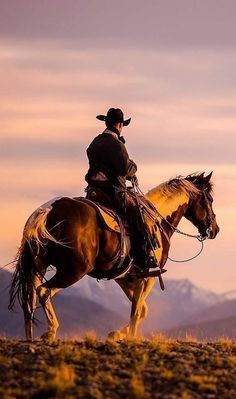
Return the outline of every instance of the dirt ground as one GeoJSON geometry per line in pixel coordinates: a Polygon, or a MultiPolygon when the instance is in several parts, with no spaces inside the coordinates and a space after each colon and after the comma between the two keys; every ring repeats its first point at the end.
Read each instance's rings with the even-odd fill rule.
{"type": "Polygon", "coordinates": [[[189,339],[184,341],[172,340],[158,336],[154,336],[149,340],[140,339],[116,342],[108,341],[104,342],[98,341],[93,335],[89,335],[82,340],[59,341],[49,344],[38,341],[31,343],[18,340],[0,339],[0,399],[25,398],[43,399],[48,398],[84,398],[89,399],[120,398],[124,399],[159,398],[180,399],[201,398],[221,398],[236,399],[236,342],[226,339],[222,339],[217,342],[206,344],[189,339]]]}

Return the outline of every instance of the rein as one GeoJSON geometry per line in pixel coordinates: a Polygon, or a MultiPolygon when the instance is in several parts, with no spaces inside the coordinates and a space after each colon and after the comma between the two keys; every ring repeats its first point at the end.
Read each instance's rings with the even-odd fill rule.
{"type": "Polygon", "coordinates": [[[194,256],[190,258],[182,260],[179,260],[173,259],[168,256],[168,259],[173,262],[179,263],[183,263],[188,262],[196,258],[200,255],[203,250],[204,245],[202,240],[201,242],[200,240],[201,244],[201,248],[198,253],[194,256]]]}
{"type": "Polygon", "coordinates": [[[199,232],[197,235],[193,235],[182,231],[177,228],[171,224],[168,220],[161,215],[157,210],[156,208],[156,212],[160,218],[166,222],[173,231],[181,235],[183,235],[190,238],[194,238],[198,240],[201,244],[201,247],[198,253],[190,258],[179,260],[174,259],[169,256],[168,257],[169,260],[173,262],[180,263],[185,263],[190,261],[198,257],[202,252],[204,247],[204,243],[202,242],[208,237],[202,237],[202,236],[199,232]]]}
{"type": "MultiPolygon", "coordinates": [[[[175,232],[182,235],[186,236],[190,238],[194,238],[198,240],[201,244],[201,247],[198,253],[194,256],[190,258],[182,260],[177,260],[173,259],[168,256],[168,259],[173,262],[180,263],[182,263],[190,261],[196,258],[202,253],[204,246],[203,241],[208,237],[204,237],[199,233],[196,235],[191,234],[187,233],[184,232],[174,226],[162,215],[160,213],[152,203],[153,212],[154,211],[160,218],[160,219],[164,220],[169,227],[175,232]]],[[[138,185],[134,182],[132,182],[133,186],[133,188],[137,190],[133,192],[139,204],[141,202],[139,198],[136,194],[139,193],[144,197],[145,197],[144,193],[143,193],[138,185]]],[[[147,206],[146,204],[142,202],[142,206],[144,206],[147,210],[147,206]]],[[[153,221],[158,222],[160,222],[155,218],[153,218],[153,221]]],[[[205,199],[206,201],[206,197],[204,194],[205,199]]]]}

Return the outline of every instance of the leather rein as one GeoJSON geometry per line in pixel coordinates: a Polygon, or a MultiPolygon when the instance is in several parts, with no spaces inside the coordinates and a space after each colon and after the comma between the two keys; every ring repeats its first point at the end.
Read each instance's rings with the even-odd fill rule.
{"type": "Polygon", "coordinates": [[[136,183],[132,182],[134,190],[133,194],[134,194],[139,205],[144,210],[145,210],[148,215],[158,226],[160,230],[164,235],[167,240],[171,241],[160,224],[158,219],[154,216],[155,214],[169,226],[172,230],[172,231],[185,236],[188,237],[197,239],[201,244],[201,247],[198,253],[192,257],[187,259],[181,260],[172,259],[169,255],[168,258],[171,262],[182,263],[190,261],[198,257],[201,253],[203,251],[204,243],[203,243],[205,239],[209,238],[209,234],[211,230],[211,226],[213,219],[210,210],[209,202],[206,194],[205,190],[202,191],[207,207],[207,217],[210,223],[207,232],[207,236],[203,236],[199,233],[195,235],[184,232],[174,226],[163,216],[161,214],[151,202],[150,207],[143,201],[140,198],[137,194],[141,194],[145,198],[144,194],[136,183]]]}

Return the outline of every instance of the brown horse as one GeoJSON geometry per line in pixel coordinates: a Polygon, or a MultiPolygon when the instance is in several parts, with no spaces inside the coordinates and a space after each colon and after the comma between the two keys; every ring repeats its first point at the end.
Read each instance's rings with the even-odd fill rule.
{"type": "MultiPolygon", "coordinates": [[[[24,311],[26,339],[32,339],[32,325],[37,296],[44,310],[48,324],[48,330],[43,335],[43,339],[54,339],[59,325],[50,299],[60,290],[73,284],[87,274],[91,274],[94,277],[104,275],[115,265],[113,261],[120,244],[117,232],[106,230],[98,223],[96,211],[89,204],[67,198],[62,199],[49,203],[35,211],[27,221],[24,230],[22,242],[16,261],[16,268],[11,287],[9,309],[13,306],[17,297],[24,311]],[[52,278],[42,284],[42,280],[50,264],[56,267],[56,273],[52,278]]],[[[190,175],[185,178],[176,178],[158,186],[147,193],[146,198],[155,205],[159,213],[159,228],[156,233],[160,246],[155,252],[162,268],[166,262],[170,246],[170,239],[181,218],[185,216],[198,230],[202,237],[214,239],[219,231],[212,207],[212,193],[211,174],[205,177],[204,173],[196,175],[190,175]]],[[[132,303],[130,323],[121,330],[112,334],[116,338],[136,335],[138,325],[147,315],[147,308],[146,299],[154,284],[154,278],[141,278],[129,273],[125,276],[115,280],[120,286],[132,303]]]]}

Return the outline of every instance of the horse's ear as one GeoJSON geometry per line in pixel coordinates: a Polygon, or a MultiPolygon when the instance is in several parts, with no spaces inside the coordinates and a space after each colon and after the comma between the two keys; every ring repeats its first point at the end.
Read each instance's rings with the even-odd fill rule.
{"type": "Polygon", "coordinates": [[[200,178],[204,178],[204,173],[206,172],[202,172],[198,177],[200,178]]]}
{"type": "Polygon", "coordinates": [[[213,170],[210,174],[205,177],[204,178],[204,183],[207,184],[208,184],[211,179],[213,172],[213,170]]]}

